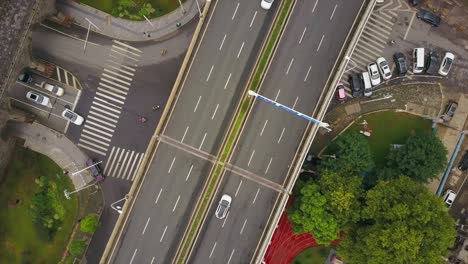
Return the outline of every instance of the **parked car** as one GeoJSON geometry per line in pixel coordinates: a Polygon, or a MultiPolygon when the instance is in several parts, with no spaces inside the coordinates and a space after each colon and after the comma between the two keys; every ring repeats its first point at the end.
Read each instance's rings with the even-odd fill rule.
{"type": "Polygon", "coordinates": [[[57,96],[63,96],[64,93],[64,89],[56,85],[48,84],[44,82],[42,82],[41,85],[42,87],[51,93],[57,96]]]}
{"type": "Polygon", "coordinates": [[[95,178],[96,180],[100,181],[104,180],[104,176],[102,174],[102,170],[99,163],[95,160],[90,158],[86,161],[86,164],[91,173],[91,176],[95,178]]]}
{"type": "Polygon", "coordinates": [[[455,192],[450,189],[447,189],[443,197],[443,200],[447,207],[451,207],[457,195],[455,192]]]}
{"type": "Polygon", "coordinates": [[[453,117],[455,113],[458,106],[459,105],[455,102],[449,102],[449,103],[446,110],[445,114],[449,116],[449,117],[453,117]]]}
{"type": "Polygon", "coordinates": [[[370,76],[371,82],[373,86],[379,85],[381,81],[377,65],[376,63],[370,63],[367,68],[370,76]]]}
{"type": "Polygon", "coordinates": [[[379,57],[376,61],[380,73],[383,79],[386,80],[390,79],[392,76],[392,74],[388,63],[384,57],[379,57]]]}
{"type": "Polygon", "coordinates": [[[468,150],[466,150],[459,164],[458,169],[462,171],[464,171],[468,169],[468,150]]]}
{"type": "Polygon", "coordinates": [[[441,21],[441,18],[438,16],[429,11],[425,10],[420,10],[417,14],[417,18],[418,18],[427,23],[431,25],[436,27],[440,25],[441,21]]]}
{"type": "Polygon", "coordinates": [[[358,75],[359,74],[353,73],[349,75],[349,82],[351,86],[352,92],[352,96],[354,97],[358,97],[362,96],[362,83],[358,75]]]}
{"type": "Polygon", "coordinates": [[[361,83],[363,84],[364,92],[364,96],[366,96],[367,97],[372,95],[372,87],[370,77],[368,72],[362,72],[360,76],[361,78],[361,83]]]}
{"type": "Polygon", "coordinates": [[[216,210],[215,215],[218,219],[222,219],[225,218],[230,207],[232,200],[231,196],[224,194],[221,198],[221,199],[216,210]]]}
{"type": "Polygon", "coordinates": [[[48,97],[34,91],[30,91],[26,93],[26,98],[35,103],[40,105],[47,106],[48,106],[50,101],[48,97]]]}
{"type": "Polygon", "coordinates": [[[447,52],[446,52],[439,69],[438,73],[443,76],[447,76],[450,70],[453,63],[455,57],[453,53],[447,52]]]}
{"type": "Polygon", "coordinates": [[[24,83],[32,83],[33,80],[32,75],[26,72],[23,72],[25,73],[21,73],[18,77],[18,80],[24,83]]]}
{"type": "Polygon", "coordinates": [[[67,120],[76,125],[82,125],[83,121],[84,123],[84,118],[76,113],[72,111],[69,109],[65,109],[62,113],[62,117],[63,117],[67,120]]]}
{"type": "Polygon", "coordinates": [[[409,0],[409,4],[413,6],[416,6],[420,4],[421,2],[421,0],[409,0]]]}
{"type": "Polygon", "coordinates": [[[425,67],[425,49],[423,48],[414,48],[413,51],[413,73],[422,73],[425,67]]]}
{"type": "Polygon", "coordinates": [[[269,10],[271,7],[274,1],[275,0],[262,0],[261,3],[261,7],[266,10],[269,10]]]}
{"type": "Polygon", "coordinates": [[[399,52],[396,52],[393,57],[395,62],[396,67],[399,74],[402,75],[406,74],[408,70],[408,66],[407,62],[406,57],[403,53],[399,52]]]}
{"type": "Polygon", "coordinates": [[[439,62],[440,62],[438,53],[435,51],[430,51],[430,52],[427,57],[426,66],[426,73],[432,75],[436,74],[439,66],[439,62]]]}
{"type": "Polygon", "coordinates": [[[337,84],[336,91],[336,96],[337,100],[341,101],[345,101],[346,97],[345,88],[343,84],[343,82],[342,84],[341,82],[337,84]]]}

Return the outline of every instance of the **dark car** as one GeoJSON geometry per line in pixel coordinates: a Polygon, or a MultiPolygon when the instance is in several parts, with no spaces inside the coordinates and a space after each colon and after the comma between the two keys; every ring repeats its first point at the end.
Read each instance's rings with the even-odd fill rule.
{"type": "Polygon", "coordinates": [[[459,164],[458,169],[462,170],[463,171],[467,170],[468,168],[468,150],[466,150],[459,164]]]}
{"type": "Polygon", "coordinates": [[[413,6],[416,6],[420,4],[421,2],[421,0],[409,0],[409,4],[413,6]]]}
{"type": "Polygon", "coordinates": [[[455,113],[458,106],[458,104],[454,102],[450,102],[448,105],[447,109],[445,114],[451,117],[453,117],[455,113]]]}
{"type": "Polygon", "coordinates": [[[408,69],[407,61],[405,56],[403,53],[399,52],[398,52],[393,55],[394,59],[398,73],[401,75],[403,75],[407,73],[408,69]]]}
{"type": "Polygon", "coordinates": [[[354,73],[352,73],[349,77],[349,82],[351,86],[352,92],[352,96],[354,97],[358,97],[362,96],[363,92],[361,79],[360,78],[358,74],[354,73]]]}
{"type": "Polygon", "coordinates": [[[441,18],[438,16],[434,14],[429,11],[425,10],[420,10],[417,14],[417,18],[421,19],[423,21],[431,25],[436,27],[440,25],[441,21],[441,18]]]}
{"type": "Polygon", "coordinates": [[[32,75],[26,72],[23,72],[25,73],[21,73],[18,77],[18,80],[24,83],[31,83],[33,80],[32,76],[30,76],[32,75]]]}
{"type": "Polygon", "coordinates": [[[438,53],[434,51],[432,51],[428,54],[426,62],[426,73],[433,75],[437,74],[440,65],[440,61],[438,53]]]}
{"type": "Polygon", "coordinates": [[[95,160],[90,158],[86,161],[86,165],[88,166],[92,176],[98,180],[103,180],[104,178],[103,174],[102,176],[102,171],[100,167],[98,162],[95,160]]]}

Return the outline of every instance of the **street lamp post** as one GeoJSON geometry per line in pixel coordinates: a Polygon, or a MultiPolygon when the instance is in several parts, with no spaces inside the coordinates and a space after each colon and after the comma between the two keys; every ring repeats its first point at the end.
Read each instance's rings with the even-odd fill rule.
{"type": "Polygon", "coordinates": [[[98,181],[96,181],[92,184],[90,184],[88,185],[71,192],[68,192],[65,188],[64,193],[65,197],[68,199],[70,199],[70,195],[81,191],[88,188],[92,186],[95,186],[98,181]]]}
{"type": "Polygon", "coordinates": [[[91,165],[80,170],[73,173],[72,172],[72,176],[73,176],[89,168],[94,167],[94,166],[99,164],[103,162],[102,161],[98,161],[100,162],[97,162],[91,165]]]}
{"type": "Polygon", "coordinates": [[[186,12],[186,11],[182,4],[181,0],[178,0],[179,3],[182,10],[182,13],[185,14],[186,12]]]}
{"type": "Polygon", "coordinates": [[[112,209],[116,211],[120,214],[122,213],[122,209],[123,207],[118,205],[116,206],[114,205],[124,200],[128,200],[128,195],[129,194],[125,195],[125,197],[116,201],[110,205],[112,209]]]}
{"type": "Polygon", "coordinates": [[[87,44],[90,31],[91,25],[93,25],[97,30],[101,31],[98,27],[87,18],[85,16],[85,20],[89,23],[87,32],[85,42],[84,41],[83,53],[85,53],[86,48],[87,44]]]}

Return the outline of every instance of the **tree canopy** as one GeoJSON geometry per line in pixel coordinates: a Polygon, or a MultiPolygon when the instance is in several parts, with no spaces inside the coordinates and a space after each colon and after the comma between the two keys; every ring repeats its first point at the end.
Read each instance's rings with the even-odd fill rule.
{"type": "Polygon", "coordinates": [[[89,214],[89,215],[82,219],[80,223],[80,230],[83,232],[92,234],[93,233],[94,233],[99,225],[99,221],[97,216],[93,214],[89,214]]]}

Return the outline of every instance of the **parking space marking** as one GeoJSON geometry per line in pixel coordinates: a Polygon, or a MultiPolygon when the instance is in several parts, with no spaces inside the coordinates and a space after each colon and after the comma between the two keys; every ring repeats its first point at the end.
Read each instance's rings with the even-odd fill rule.
{"type": "Polygon", "coordinates": [[[15,101],[19,102],[28,106],[36,109],[39,110],[48,114],[59,118],[65,120],[62,116],[56,114],[49,111],[44,110],[31,104],[24,102],[14,98],[9,98],[15,101]]]}

